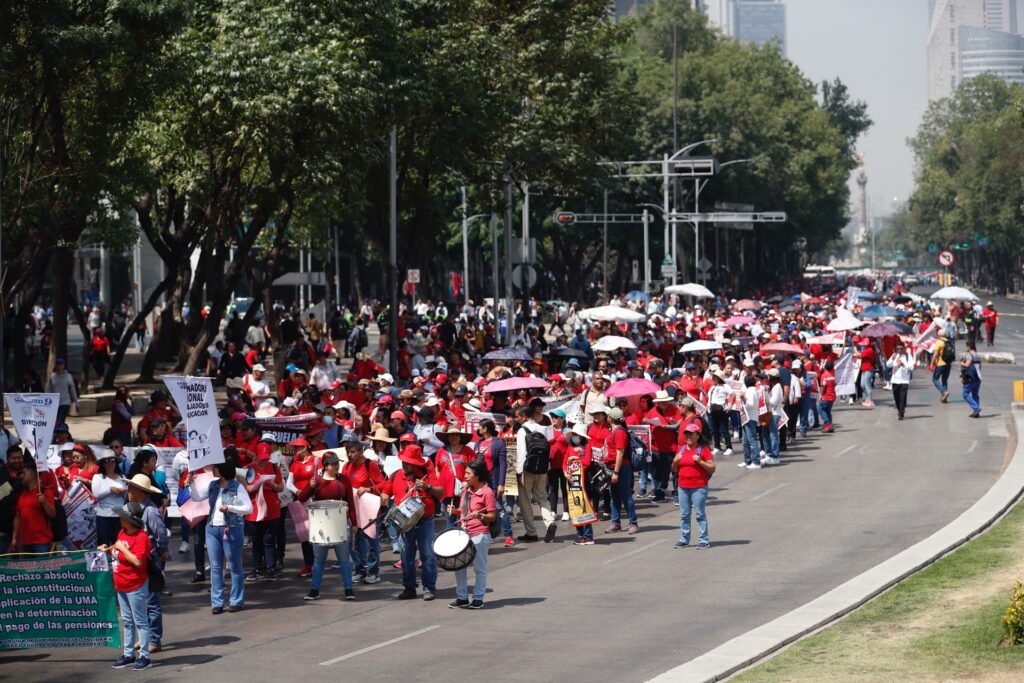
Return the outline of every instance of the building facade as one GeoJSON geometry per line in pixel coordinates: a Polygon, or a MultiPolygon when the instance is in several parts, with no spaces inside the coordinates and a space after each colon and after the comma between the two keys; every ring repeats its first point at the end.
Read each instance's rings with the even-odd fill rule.
{"type": "Polygon", "coordinates": [[[785,57],[787,53],[786,36],[786,8],[784,3],[779,0],[731,0],[729,21],[730,33],[737,41],[763,45],[776,40],[780,43],[781,54],[785,57]]]}

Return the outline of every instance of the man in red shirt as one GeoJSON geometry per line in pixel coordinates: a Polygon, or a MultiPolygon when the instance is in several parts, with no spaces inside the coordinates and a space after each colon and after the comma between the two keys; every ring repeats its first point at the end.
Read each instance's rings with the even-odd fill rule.
{"type": "Polygon", "coordinates": [[[820,389],[820,396],[819,411],[822,415],[823,419],[823,432],[833,432],[832,410],[836,397],[836,378],[834,372],[834,362],[830,360],[825,363],[824,369],[821,374],[819,379],[820,389]]]}
{"type": "MultiPolygon", "coordinates": [[[[357,499],[363,495],[379,495],[386,480],[378,464],[365,457],[362,445],[354,435],[347,435],[343,442],[348,460],[340,473],[349,480],[353,490],[353,498],[357,499]]],[[[362,529],[353,529],[352,555],[355,566],[354,573],[354,581],[373,585],[380,582],[379,570],[381,525],[378,521],[376,534],[371,539],[362,529]]]]}
{"type": "Polygon", "coordinates": [[[24,460],[20,475],[22,488],[18,496],[11,540],[11,548],[27,553],[45,553],[50,551],[53,541],[53,536],[50,524],[56,513],[56,486],[41,484],[34,458],[29,458],[24,460]]]}
{"type": "Polygon", "coordinates": [[[629,523],[628,533],[632,535],[638,533],[638,522],[632,493],[633,475],[631,456],[629,450],[629,438],[622,411],[618,406],[608,413],[612,429],[605,458],[605,464],[612,470],[611,481],[611,524],[606,530],[606,534],[622,531],[621,518],[623,511],[628,515],[629,523]]]}
{"type": "Polygon", "coordinates": [[[662,502],[666,500],[665,493],[669,484],[670,466],[675,453],[679,427],[683,415],[666,390],[658,391],[653,400],[654,406],[646,415],[645,423],[652,425],[652,455],[654,467],[654,489],[652,494],[654,502],[662,502]]]}
{"type": "Polygon", "coordinates": [[[435,501],[443,494],[442,487],[431,462],[423,456],[421,447],[411,443],[398,454],[402,465],[382,487],[381,498],[385,507],[392,497],[398,507],[409,498],[419,498],[424,507],[423,515],[412,529],[401,533],[403,544],[401,555],[403,590],[398,600],[416,599],[416,554],[418,548],[422,561],[423,600],[428,601],[433,600],[436,588],[437,566],[433,550],[435,501]]]}

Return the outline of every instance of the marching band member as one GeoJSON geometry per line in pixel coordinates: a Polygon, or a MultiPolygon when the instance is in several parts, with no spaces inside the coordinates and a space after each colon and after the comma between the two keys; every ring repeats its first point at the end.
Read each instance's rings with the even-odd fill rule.
{"type": "MultiPolygon", "coordinates": [[[[352,435],[346,435],[344,442],[348,461],[342,469],[342,475],[347,478],[354,491],[353,498],[366,494],[379,496],[385,479],[379,464],[365,457],[362,444],[352,435]]],[[[381,525],[378,519],[376,533],[371,539],[363,529],[354,529],[351,546],[352,561],[355,567],[354,581],[370,584],[375,584],[381,581],[379,574],[380,564],[380,541],[381,525]]]]}
{"type": "Polygon", "coordinates": [[[473,562],[474,576],[473,599],[470,603],[468,591],[468,571],[466,567],[455,571],[456,585],[456,600],[449,604],[449,608],[481,609],[486,592],[488,569],[488,553],[491,540],[489,526],[497,517],[495,493],[487,484],[489,473],[487,466],[482,460],[477,460],[465,468],[465,480],[467,487],[460,500],[460,522],[477,549],[473,562]]]}
{"type": "Polygon", "coordinates": [[[403,467],[394,473],[384,485],[381,493],[382,505],[387,505],[390,498],[394,496],[397,506],[412,497],[420,497],[425,509],[422,516],[413,528],[401,534],[403,545],[401,555],[401,565],[404,590],[398,596],[398,600],[416,599],[416,553],[418,548],[422,561],[423,600],[428,601],[433,600],[436,588],[437,568],[432,546],[434,537],[434,527],[433,516],[436,510],[436,500],[443,494],[440,482],[431,463],[423,456],[421,447],[411,443],[403,449],[399,456],[403,467]]]}
{"type": "MultiPolygon", "coordinates": [[[[297,495],[298,500],[304,502],[312,498],[316,500],[341,500],[347,503],[348,519],[344,522],[355,527],[355,508],[352,485],[347,477],[340,473],[340,460],[334,452],[327,452],[323,458],[323,476],[315,475],[297,495]]],[[[312,573],[311,589],[303,600],[309,601],[318,600],[328,551],[332,548],[339,565],[344,591],[344,600],[355,600],[353,585],[351,559],[347,540],[333,544],[313,543],[314,561],[312,573]]]]}

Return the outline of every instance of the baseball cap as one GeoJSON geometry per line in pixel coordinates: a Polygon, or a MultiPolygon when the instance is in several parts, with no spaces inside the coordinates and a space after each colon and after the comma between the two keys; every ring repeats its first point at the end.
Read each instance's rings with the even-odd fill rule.
{"type": "Polygon", "coordinates": [[[702,430],[701,424],[695,421],[690,423],[684,428],[683,432],[693,432],[700,433],[702,430]]]}

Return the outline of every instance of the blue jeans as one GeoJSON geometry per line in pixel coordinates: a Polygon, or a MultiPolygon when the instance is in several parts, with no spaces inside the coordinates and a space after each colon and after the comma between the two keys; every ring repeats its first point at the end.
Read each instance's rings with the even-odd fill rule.
{"type": "Polygon", "coordinates": [[[641,493],[645,493],[649,490],[653,492],[655,486],[655,482],[653,458],[653,453],[648,453],[644,466],[639,473],[640,489],[641,493]]]}
{"type": "Polygon", "coordinates": [[[377,536],[371,539],[363,531],[354,531],[354,537],[351,547],[351,558],[355,571],[373,575],[379,574],[380,547],[380,529],[378,522],[377,536]]]}
{"type": "MultiPolygon", "coordinates": [[[[473,599],[482,601],[485,597],[488,573],[488,555],[491,539],[488,532],[471,537],[471,540],[476,547],[476,554],[472,564],[474,571],[474,578],[473,599]]],[[[456,598],[463,600],[468,599],[468,567],[455,571],[456,589],[456,598]]]]}
{"type": "Polygon", "coordinates": [[[593,531],[593,524],[587,524],[587,525],[576,527],[577,538],[585,540],[593,540],[594,536],[593,531]]]}
{"type": "Polygon", "coordinates": [[[180,517],[180,529],[182,541],[188,543],[190,539],[190,529],[189,525],[187,521],[184,517],[180,517]]]}
{"type": "Polygon", "coordinates": [[[611,523],[617,525],[621,523],[621,515],[624,507],[631,525],[637,525],[637,518],[632,491],[633,477],[632,465],[625,457],[621,463],[618,481],[611,486],[611,523]]]}
{"type": "Polygon", "coordinates": [[[873,401],[873,388],[875,376],[875,370],[869,370],[867,371],[862,371],[861,376],[861,387],[865,400],[869,401],[873,401]]]}
{"type": "MultiPolygon", "coordinates": [[[[149,591],[147,602],[148,606],[148,615],[150,630],[150,637],[153,644],[160,645],[162,641],[163,629],[162,616],[161,591],[149,591]]],[[[161,560],[157,560],[157,564],[163,569],[165,563],[161,560]]]]}
{"type": "Polygon", "coordinates": [[[224,573],[225,561],[229,566],[232,578],[230,596],[230,605],[239,606],[244,605],[244,577],[242,561],[242,551],[244,540],[244,530],[242,526],[228,527],[208,525],[206,529],[206,548],[210,559],[211,589],[211,607],[224,607],[224,573]]]}
{"type": "Polygon", "coordinates": [[[819,404],[819,411],[821,415],[823,423],[826,425],[832,425],[832,410],[834,401],[829,401],[821,401],[819,404]]]}
{"type": "Polygon", "coordinates": [[[974,411],[980,411],[979,391],[981,385],[981,381],[972,381],[963,385],[962,394],[964,400],[970,407],[974,411]]]}
{"type": "Polygon", "coordinates": [[[505,538],[512,538],[512,529],[510,512],[506,503],[506,496],[497,496],[497,486],[498,482],[492,480],[491,484],[492,488],[495,493],[497,512],[505,538]]]}
{"type": "MultiPolygon", "coordinates": [[[[814,410],[814,401],[809,396],[805,395],[801,397],[799,404],[799,427],[801,436],[806,436],[807,431],[811,426],[811,417],[814,410]]],[[[817,422],[817,416],[814,412],[814,421],[817,422]]]]}
{"type": "Polygon", "coordinates": [[[343,542],[332,545],[313,543],[314,562],[312,572],[311,589],[319,591],[322,582],[328,551],[332,549],[339,564],[339,568],[344,589],[349,590],[353,589],[352,574],[352,565],[348,542],[343,542]]]}
{"type": "Polygon", "coordinates": [[[932,379],[933,384],[939,393],[948,393],[948,380],[951,368],[952,367],[948,364],[941,366],[936,366],[933,372],[932,379]]]}
{"type": "Polygon", "coordinates": [[[758,439],[757,429],[758,425],[756,420],[748,420],[743,426],[743,442],[744,460],[745,464],[760,464],[760,449],[758,439]]]}
{"type": "Polygon", "coordinates": [[[684,544],[689,544],[691,529],[690,519],[692,506],[694,510],[699,532],[699,544],[709,544],[708,526],[705,509],[708,492],[708,486],[698,488],[679,488],[680,527],[681,531],[680,542],[684,544]]]}
{"type": "Polygon", "coordinates": [[[432,546],[434,538],[434,525],[432,516],[423,519],[413,527],[410,531],[401,533],[403,544],[401,556],[403,588],[415,590],[417,585],[416,576],[416,554],[418,548],[422,564],[422,580],[424,590],[432,592],[436,591],[437,566],[432,546]]]}
{"type": "Polygon", "coordinates": [[[779,423],[780,417],[773,415],[769,423],[767,430],[767,446],[766,450],[768,457],[775,458],[779,458],[780,440],[779,423]]]}
{"type": "Polygon", "coordinates": [[[151,631],[147,611],[147,602],[149,594],[148,582],[134,591],[116,593],[123,623],[123,655],[127,657],[134,657],[134,645],[137,641],[140,646],[139,657],[149,658],[149,652],[151,631]]]}

